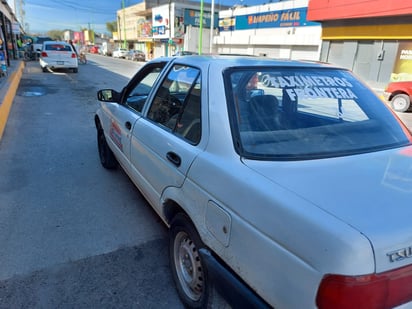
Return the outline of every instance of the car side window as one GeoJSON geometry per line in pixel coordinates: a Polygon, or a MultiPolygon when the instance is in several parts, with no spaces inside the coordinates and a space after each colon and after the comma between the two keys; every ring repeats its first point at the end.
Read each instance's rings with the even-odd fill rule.
{"type": "Polygon", "coordinates": [[[179,65],[175,65],[171,70],[159,88],[148,112],[147,118],[163,126],[178,136],[193,144],[197,144],[200,140],[201,134],[201,98],[201,86],[200,71],[195,68],[179,65]]]}
{"type": "Polygon", "coordinates": [[[131,88],[126,95],[125,105],[129,107],[139,113],[141,113],[143,109],[144,105],[149,94],[162,69],[161,67],[153,67],[138,81],[136,85],[131,88]]]}

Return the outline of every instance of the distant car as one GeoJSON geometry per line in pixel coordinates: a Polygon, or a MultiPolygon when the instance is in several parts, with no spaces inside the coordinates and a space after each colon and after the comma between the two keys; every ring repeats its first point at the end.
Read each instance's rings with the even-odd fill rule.
{"type": "Polygon", "coordinates": [[[126,58],[126,59],[134,61],[144,61],[146,60],[146,56],[144,52],[139,50],[130,50],[127,55],[126,58]]]}
{"type": "Polygon", "coordinates": [[[128,54],[128,50],[123,48],[119,48],[115,50],[114,50],[112,54],[112,57],[117,58],[126,58],[126,57],[128,54]]]}
{"type": "Polygon", "coordinates": [[[181,56],[192,55],[196,55],[197,53],[189,51],[179,51],[172,55],[173,56],[181,56]]]}
{"type": "Polygon", "coordinates": [[[90,47],[89,52],[94,54],[98,54],[100,53],[100,49],[99,46],[93,45],[95,46],[90,47]]]}
{"type": "Polygon", "coordinates": [[[262,57],[192,56],[188,57],[160,57],[145,64],[120,92],[110,89],[101,89],[97,94],[100,104],[95,116],[98,151],[101,163],[106,169],[121,166],[169,229],[169,256],[173,279],[185,308],[227,308],[221,302],[223,296],[232,308],[369,308],[412,308],[412,134],[371,89],[348,70],[321,63],[298,61],[281,61],[262,57]],[[269,80],[270,87],[264,86],[262,76],[269,80]]]}
{"type": "Polygon", "coordinates": [[[42,48],[44,42],[49,41],[53,41],[53,39],[49,37],[45,36],[39,36],[37,37],[33,37],[33,51],[37,52],[39,54],[41,52],[42,48]]]}
{"type": "Polygon", "coordinates": [[[392,82],[388,84],[384,92],[384,97],[390,104],[393,109],[398,112],[405,112],[411,110],[412,88],[412,81],[403,81],[399,82],[392,82]]]}
{"type": "Polygon", "coordinates": [[[78,58],[76,53],[70,44],[66,42],[60,41],[45,41],[40,55],[39,62],[43,72],[47,72],[50,69],[67,69],[71,70],[75,73],[79,72],[78,71],[78,58]]]}

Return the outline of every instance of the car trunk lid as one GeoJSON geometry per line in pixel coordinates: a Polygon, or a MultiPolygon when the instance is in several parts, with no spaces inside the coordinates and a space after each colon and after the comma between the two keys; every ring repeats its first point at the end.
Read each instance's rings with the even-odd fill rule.
{"type": "Polygon", "coordinates": [[[412,147],[351,156],[317,160],[300,161],[274,162],[245,160],[245,164],[272,181],[302,197],[331,215],[338,218],[362,233],[370,240],[375,252],[376,270],[380,272],[412,263],[412,147]]]}

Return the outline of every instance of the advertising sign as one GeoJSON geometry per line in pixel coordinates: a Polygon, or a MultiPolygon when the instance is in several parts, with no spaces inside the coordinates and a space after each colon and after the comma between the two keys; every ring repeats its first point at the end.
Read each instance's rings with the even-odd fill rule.
{"type": "Polygon", "coordinates": [[[315,26],[319,26],[320,24],[316,22],[311,22],[306,19],[307,13],[307,7],[305,7],[292,9],[271,11],[262,13],[257,13],[244,15],[234,16],[235,22],[227,18],[221,19],[219,21],[219,31],[239,30],[243,30],[265,28],[294,27],[315,26]],[[227,25],[228,21],[230,25],[227,25]]]}
{"type": "MultiPolygon", "coordinates": [[[[201,11],[199,10],[189,9],[185,9],[184,12],[184,24],[187,25],[192,25],[198,27],[200,26],[200,16],[201,11]]],[[[210,28],[211,20],[211,12],[205,11],[203,13],[203,26],[207,28],[210,28]]],[[[218,28],[218,22],[219,18],[218,13],[214,13],[214,28],[218,28]]]]}
{"type": "Polygon", "coordinates": [[[13,34],[19,35],[20,33],[20,24],[16,22],[12,23],[12,30],[13,34]]]}
{"type": "MultiPolygon", "coordinates": [[[[169,5],[163,5],[165,6],[160,6],[156,8],[153,8],[152,15],[152,25],[153,37],[156,38],[168,38],[169,36],[169,32],[171,25],[170,26],[169,16],[172,14],[169,10],[169,5]]],[[[172,16],[171,16],[172,19],[174,17],[172,16]]]]}
{"type": "Polygon", "coordinates": [[[394,66],[393,72],[391,75],[390,81],[412,81],[412,42],[410,41],[399,42],[399,45],[397,55],[394,66]]]}

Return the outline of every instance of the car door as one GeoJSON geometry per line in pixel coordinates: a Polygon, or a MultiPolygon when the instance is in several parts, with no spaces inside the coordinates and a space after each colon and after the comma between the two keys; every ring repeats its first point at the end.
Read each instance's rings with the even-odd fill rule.
{"type": "Polygon", "coordinates": [[[182,185],[191,164],[198,153],[202,151],[201,140],[202,125],[201,116],[201,73],[198,68],[175,64],[168,71],[167,76],[163,79],[151,101],[145,109],[145,115],[137,121],[132,133],[131,162],[136,176],[141,179],[140,186],[144,195],[158,211],[160,197],[164,189],[170,186],[178,187],[182,185]]]}
{"type": "Polygon", "coordinates": [[[112,147],[111,148],[117,157],[119,162],[128,173],[130,169],[130,153],[131,133],[136,122],[142,115],[144,105],[160,73],[166,64],[166,61],[153,64],[147,65],[141,69],[123,90],[121,94],[120,104],[114,103],[108,103],[106,107],[106,111],[109,115],[109,128],[105,130],[108,136],[107,137],[112,147]]]}

